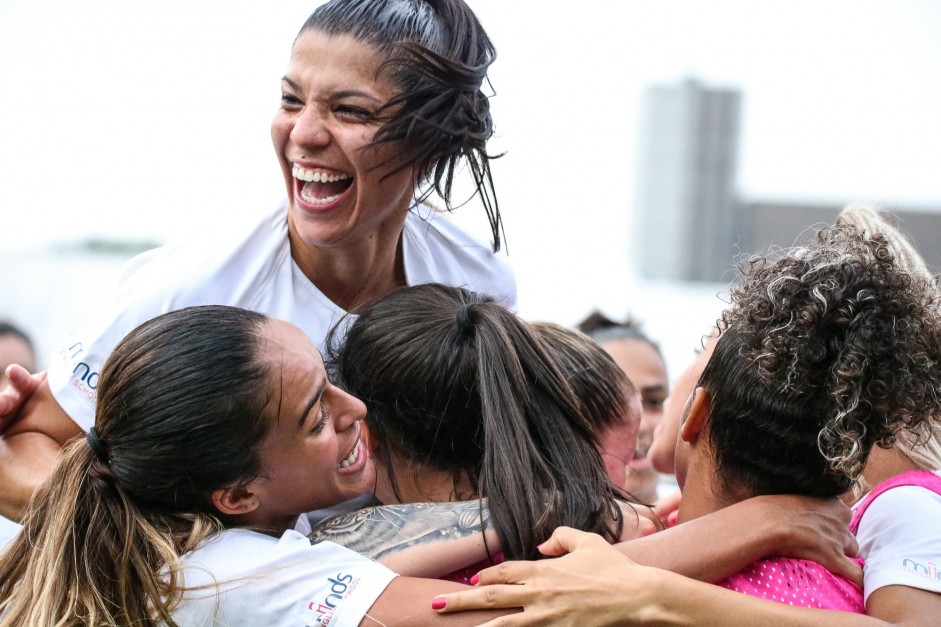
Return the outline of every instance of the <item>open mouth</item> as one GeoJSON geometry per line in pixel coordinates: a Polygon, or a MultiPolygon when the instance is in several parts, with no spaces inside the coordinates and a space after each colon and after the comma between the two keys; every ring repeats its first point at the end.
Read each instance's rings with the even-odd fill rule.
{"type": "Polygon", "coordinates": [[[361,447],[360,446],[361,439],[357,438],[356,442],[352,450],[349,455],[339,462],[338,467],[345,468],[356,462],[359,456],[361,447]]]}
{"type": "Polygon", "coordinates": [[[304,201],[313,205],[324,205],[335,201],[349,189],[353,181],[353,177],[347,173],[331,172],[321,169],[307,169],[295,163],[292,170],[292,176],[301,183],[300,193],[304,201]]]}

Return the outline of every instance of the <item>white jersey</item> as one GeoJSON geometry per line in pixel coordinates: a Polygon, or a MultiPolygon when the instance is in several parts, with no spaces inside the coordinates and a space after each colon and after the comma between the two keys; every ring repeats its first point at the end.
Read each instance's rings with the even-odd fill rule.
{"type": "MultiPolygon", "coordinates": [[[[858,522],[856,533],[861,555],[865,560],[864,575],[865,598],[881,587],[900,585],[941,594],[941,495],[934,489],[917,485],[900,485],[882,492],[869,502],[858,522]]],[[[941,470],[933,474],[941,476],[941,470]]]]}
{"type": "MultiPolygon", "coordinates": [[[[196,305],[228,305],[241,307],[289,321],[306,332],[322,352],[327,334],[347,313],[327,298],[302,272],[291,258],[287,227],[287,206],[248,227],[211,238],[200,237],[173,243],[141,254],[128,262],[114,295],[89,323],[77,330],[50,359],[48,379],[54,397],[74,421],[86,431],[93,425],[97,383],[104,361],[120,340],[138,325],[162,313],[196,305]]],[[[436,213],[420,217],[410,212],[406,218],[402,239],[405,275],[409,285],[436,282],[489,294],[512,311],[516,308],[516,281],[506,259],[464,233],[447,215],[436,213]]]]}
{"type": "Polygon", "coordinates": [[[307,538],[293,530],[286,531],[279,539],[243,529],[230,529],[211,536],[196,549],[183,556],[183,597],[172,618],[180,625],[188,627],[219,626],[240,626],[303,627],[307,626],[356,627],[396,574],[384,566],[336,544],[324,542],[312,546],[307,538]]]}

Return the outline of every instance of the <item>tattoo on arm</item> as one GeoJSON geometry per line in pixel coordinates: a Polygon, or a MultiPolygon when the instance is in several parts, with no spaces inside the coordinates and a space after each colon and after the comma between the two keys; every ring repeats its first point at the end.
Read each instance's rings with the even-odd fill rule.
{"type": "Polygon", "coordinates": [[[366,508],[328,519],[316,527],[308,536],[312,543],[329,540],[376,560],[406,549],[423,544],[430,544],[464,537],[485,531],[491,522],[485,499],[457,502],[399,504],[366,508]]]}

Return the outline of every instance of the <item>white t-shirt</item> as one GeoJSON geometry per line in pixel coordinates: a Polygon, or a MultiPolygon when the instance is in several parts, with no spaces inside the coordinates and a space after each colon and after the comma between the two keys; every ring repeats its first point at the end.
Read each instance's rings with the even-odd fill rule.
{"type": "Polygon", "coordinates": [[[286,531],[279,539],[243,529],[230,529],[211,536],[198,548],[183,556],[183,582],[185,590],[179,606],[173,613],[174,620],[182,626],[270,626],[299,627],[323,625],[356,627],[396,574],[384,566],[336,544],[324,542],[312,546],[307,538],[293,530],[286,531]]]}
{"type": "MultiPolygon", "coordinates": [[[[50,359],[48,379],[54,397],[74,421],[86,431],[93,425],[97,383],[103,363],[118,342],[135,327],[160,314],[189,306],[210,304],[239,306],[291,322],[306,332],[321,350],[329,330],[347,314],[313,285],[292,260],[287,230],[287,209],[285,204],[274,213],[246,227],[228,227],[210,239],[202,235],[146,252],[128,261],[112,299],[89,322],[73,334],[50,359]]],[[[403,256],[407,283],[413,285],[435,282],[486,293],[511,310],[516,308],[516,282],[507,260],[465,233],[446,215],[423,210],[421,217],[410,211],[403,230],[403,256]]]]}
{"type": "MultiPolygon", "coordinates": [[[[856,534],[861,556],[865,559],[864,576],[865,599],[881,586],[900,585],[941,593],[941,495],[925,488],[914,486],[899,486],[886,491],[872,501],[861,520],[856,534]]],[[[941,476],[941,470],[934,473],[941,476]]]]}

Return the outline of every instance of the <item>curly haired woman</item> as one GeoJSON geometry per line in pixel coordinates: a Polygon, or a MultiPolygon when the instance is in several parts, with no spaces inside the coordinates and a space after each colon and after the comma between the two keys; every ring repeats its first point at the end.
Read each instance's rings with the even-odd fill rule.
{"type": "MultiPolygon", "coordinates": [[[[900,432],[925,433],[935,429],[941,409],[941,325],[938,288],[924,272],[913,268],[891,237],[846,223],[822,230],[815,245],[791,250],[775,261],[763,257],[748,264],[742,285],[733,291],[731,308],[724,314],[713,353],[684,411],[676,462],[684,492],[679,521],[688,520],[756,494],[790,492],[825,496],[844,493],[859,479],[872,446],[890,447],[900,432]]],[[[567,583],[543,579],[538,585],[529,584],[547,570],[539,564],[512,563],[481,573],[480,582],[525,584],[488,590],[483,604],[483,590],[447,596],[447,609],[526,605],[526,612],[514,618],[513,624],[527,624],[527,614],[545,625],[555,618],[585,612],[593,624],[653,620],[669,624],[756,624],[795,625],[824,620],[818,611],[785,604],[862,610],[862,594],[809,564],[780,560],[758,564],[730,587],[758,589],[783,604],[771,604],[633,565],[584,534],[562,529],[542,550],[547,553],[573,552],[552,568],[566,571],[567,583]],[[606,597],[572,607],[571,590],[589,580],[602,586],[606,597]],[[588,560],[605,566],[588,574],[584,566],[588,560]]],[[[834,612],[826,614],[827,624],[885,624],[874,617],[897,624],[921,624],[937,603],[937,594],[916,590],[923,595],[880,604],[866,603],[873,617],[834,612]]]]}

